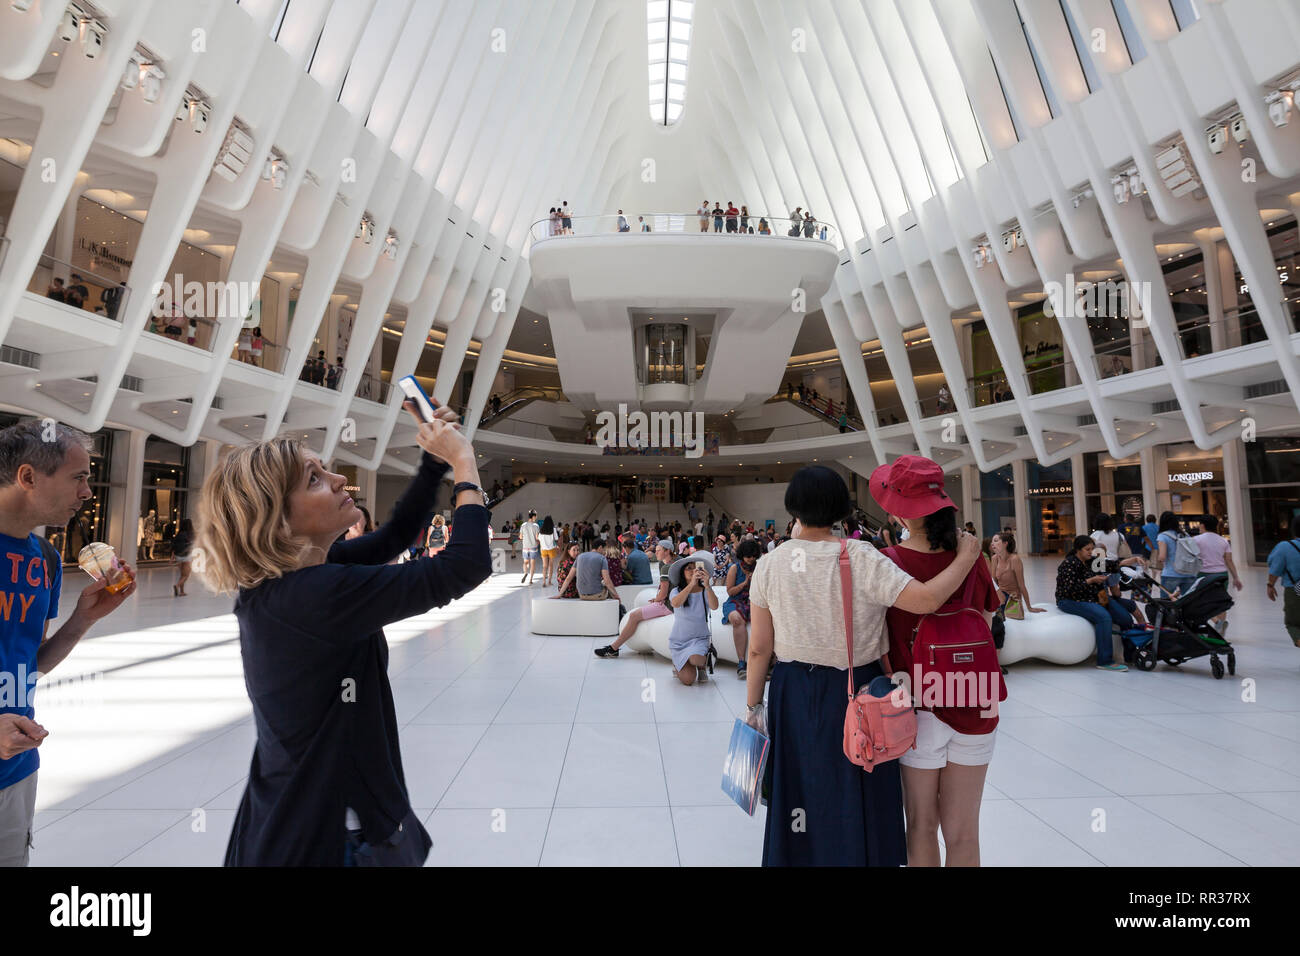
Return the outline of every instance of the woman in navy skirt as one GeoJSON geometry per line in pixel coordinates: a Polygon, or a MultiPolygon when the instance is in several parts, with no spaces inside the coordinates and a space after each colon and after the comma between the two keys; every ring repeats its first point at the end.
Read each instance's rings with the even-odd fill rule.
{"type": "MultiPolygon", "coordinates": [[[[797,534],[758,560],[750,590],[751,614],[747,685],[748,723],[768,732],[772,741],[768,767],[770,790],[763,854],[763,865],[903,866],[907,861],[900,773],[897,762],[884,763],[869,774],[846,759],[842,751],[848,660],[838,560],[841,542],[829,530],[852,511],[848,491],[838,473],[816,464],[794,474],[785,496],[785,508],[797,521],[797,534]],[[771,677],[770,705],[762,703],[767,665],[774,650],[778,661],[771,677]]],[[[847,541],[853,587],[854,686],[858,688],[883,672],[880,659],[888,648],[884,624],[886,607],[895,606],[921,614],[936,610],[958,586],[979,555],[979,544],[971,535],[962,536],[954,563],[927,582],[916,581],[864,541],[847,541]]]]}

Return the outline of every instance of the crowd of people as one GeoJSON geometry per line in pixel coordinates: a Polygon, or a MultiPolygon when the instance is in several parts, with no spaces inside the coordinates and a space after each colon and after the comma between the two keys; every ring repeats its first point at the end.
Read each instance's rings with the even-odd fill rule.
{"type": "Polygon", "coordinates": [[[339,387],[344,372],[343,357],[338,355],[334,364],[329,364],[324,350],[319,350],[316,355],[307,359],[300,374],[300,380],[335,390],[339,387]]]}

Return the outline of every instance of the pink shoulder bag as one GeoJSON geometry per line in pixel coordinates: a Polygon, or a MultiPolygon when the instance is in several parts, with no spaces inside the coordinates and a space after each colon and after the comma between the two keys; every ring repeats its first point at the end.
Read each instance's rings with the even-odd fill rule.
{"type": "Polygon", "coordinates": [[[852,583],[846,542],[842,539],[839,563],[849,669],[847,675],[848,701],[845,715],[843,747],[846,758],[869,773],[879,764],[896,759],[914,746],[917,732],[917,722],[912,702],[905,686],[893,684],[889,679],[892,669],[887,652],[881,659],[885,674],[855,692],[853,684],[853,642],[852,583]]]}

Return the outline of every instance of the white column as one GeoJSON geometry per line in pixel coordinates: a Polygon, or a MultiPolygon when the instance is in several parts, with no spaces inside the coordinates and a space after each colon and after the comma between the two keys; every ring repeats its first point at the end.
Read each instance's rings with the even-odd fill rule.
{"type": "Polygon", "coordinates": [[[128,433],[127,450],[122,459],[115,457],[114,466],[121,459],[124,467],[125,488],[114,509],[113,526],[119,529],[120,539],[116,546],[120,560],[135,565],[137,557],[138,532],[143,481],[143,468],[148,434],[141,430],[131,429],[128,433]]]}
{"type": "Polygon", "coordinates": [[[979,478],[979,473],[976,467],[968,464],[961,467],[961,501],[962,521],[974,521],[978,535],[983,536],[982,517],[976,510],[975,503],[975,491],[979,478]]]}
{"type": "Polygon", "coordinates": [[[1027,541],[1030,533],[1029,518],[1029,505],[1026,493],[1028,487],[1026,463],[1024,459],[1017,459],[1012,464],[1014,513],[1016,523],[1015,534],[1021,541],[1027,541]]]}
{"type": "Polygon", "coordinates": [[[1157,496],[1157,478],[1158,470],[1155,459],[1155,451],[1153,447],[1148,447],[1140,450],[1140,458],[1144,519],[1146,514],[1159,514],[1159,504],[1157,496]]]}
{"type": "Polygon", "coordinates": [[[1075,514],[1075,535],[1087,532],[1089,522],[1086,493],[1085,464],[1085,455],[1079,454],[1071,457],[1072,489],[1075,514]]]}
{"type": "Polygon", "coordinates": [[[1244,448],[1238,438],[1222,446],[1228,526],[1233,546],[1234,561],[1240,569],[1248,564],[1254,553],[1252,528],[1249,518],[1249,508],[1246,501],[1244,448]]]}

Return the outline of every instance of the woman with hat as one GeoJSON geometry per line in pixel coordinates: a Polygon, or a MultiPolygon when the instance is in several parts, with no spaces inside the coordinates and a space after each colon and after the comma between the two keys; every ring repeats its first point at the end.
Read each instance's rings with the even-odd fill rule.
{"type": "Polygon", "coordinates": [[[706,670],[711,673],[716,652],[712,645],[708,611],[718,611],[719,601],[710,583],[713,561],[711,552],[700,551],[679,559],[669,569],[668,576],[671,588],[669,600],[673,610],[673,627],[669,637],[669,645],[675,677],[688,686],[699,680],[707,680],[706,670]]]}
{"type": "MultiPolygon", "coordinates": [[[[948,866],[979,866],[979,812],[985,776],[992,756],[997,719],[995,704],[990,710],[973,701],[971,706],[918,706],[916,746],[900,757],[907,824],[908,866],[937,866],[940,862],[938,831],[942,827],[948,866]]],[[[901,519],[910,533],[907,538],[882,553],[913,577],[927,578],[957,564],[958,530],[956,507],[944,491],[943,468],[928,458],[907,455],[874,470],[869,483],[872,496],[886,512],[901,519]]],[[[986,624],[1001,604],[987,561],[977,561],[963,576],[953,600],[959,603],[965,599],[964,586],[969,585],[970,606],[983,614],[986,624]]],[[[922,616],[897,605],[887,613],[891,662],[911,672],[911,644],[922,616]]]]}
{"type": "Polygon", "coordinates": [[[975,539],[963,537],[955,563],[928,581],[914,579],[865,542],[834,537],[830,527],[852,511],[845,480],[826,466],[814,465],[800,469],[791,479],[783,503],[794,519],[793,536],[762,558],[751,576],[747,690],[748,723],[770,733],[770,797],[763,853],[763,865],[902,866],[907,860],[900,772],[897,761],[884,762],[868,774],[843,755],[843,740],[849,660],[839,561],[842,547],[849,560],[852,591],[853,687],[858,688],[884,673],[881,659],[889,648],[883,624],[887,607],[895,605],[920,614],[934,611],[947,599],[979,556],[975,539]],[[771,675],[770,708],[762,704],[769,660],[774,651],[777,661],[771,675]]]}

